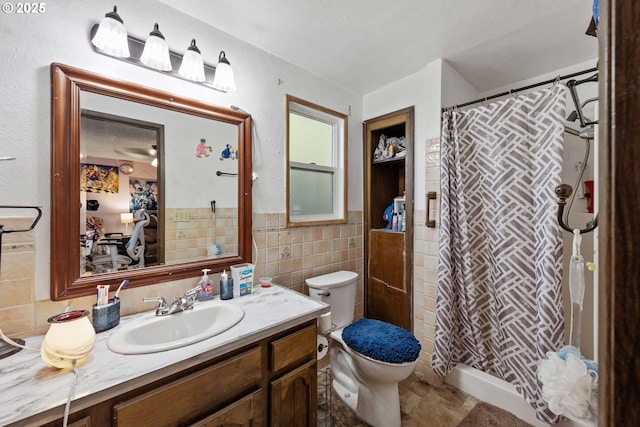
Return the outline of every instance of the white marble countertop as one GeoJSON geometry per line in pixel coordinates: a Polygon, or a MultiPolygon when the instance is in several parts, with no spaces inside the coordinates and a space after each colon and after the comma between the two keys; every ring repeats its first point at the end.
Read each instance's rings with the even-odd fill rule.
{"type": "MultiPolygon", "coordinates": [[[[318,316],[329,311],[329,306],[299,293],[275,285],[269,288],[258,288],[254,294],[234,298],[225,302],[241,306],[246,313],[241,322],[229,330],[212,338],[178,349],[143,355],[124,355],[111,352],[107,347],[108,338],[117,330],[128,324],[154,316],[154,311],[123,317],[119,326],[96,335],[96,343],[88,362],[78,368],[79,372],[74,399],[71,403],[71,411],[74,411],[74,401],[155,372],[171,371],[170,366],[206,353],[209,358],[219,356],[318,316]]],[[[0,425],[6,425],[58,407],[65,405],[74,376],[72,371],[60,370],[46,366],[38,352],[24,350],[0,361],[0,425]]],[[[40,348],[44,335],[25,339],[28,347],[40,348]]],[[[206,304],[209,302],[196,302],[196,304],[206,304]]],[[[218,296],[212,301],[219,301],[218,296]]]]}

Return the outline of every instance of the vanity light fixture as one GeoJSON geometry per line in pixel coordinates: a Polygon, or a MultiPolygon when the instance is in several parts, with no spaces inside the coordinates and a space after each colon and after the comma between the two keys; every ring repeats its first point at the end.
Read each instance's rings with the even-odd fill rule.
{"type": "Polygon", "coordinates": [[[163,35],[159,30],[159,26],[156,22],[153,30],[150,34],[145,43],[144,49],[140,59],[143,64],[151,68],[163,71],[168,71],[172,70],[172,66],[169,53],[169,49],[163,35]]]}
{"type": "Polygon", "coordinates": [[[112,11],[107,13],[100,23],[97,31],[91,41],[94,46],[101,50],[106,54],[114,57],[123,58],[129,57],[130,53],[126,29],[121,18],[118,14],[116,5],[112,11]]]}
{"type": "Polygon", "coordinates": [[[205,62],[194,38],[184,55],[169,50],[165,40],[156,23],[146,42],[142,39],[128,35],[120,17],[116,12],[117,8],[114,5],[114,11],[108,13],[99,25],[95,24],[91,29],[90,38],[96,52],[139,66],[223,92],[235,91],[236,87],[232,69],[224,51],[220,52],[217,68],[205,62]],[[116,49],[109,43],[102,41],[104,39],[103,32],[111,32],[112,27],[119,27],[119,32],[124,38],[125,48],[116,49]],[[106,20],[105,31],[101,30],[106,20]],[[126,53],[122,52],[126,47],[126,53]]]}
{"type": "Polygon", "coordinates": [[[196,45],[196,40],[192,39],[191,43],[183,57],[178,73],[185,78],[197,82],[202,82],[206,80],[204,70],[204,62],[200,51],[196,45]]]}
{"type": "Polygon", "coordinates": [[[213,83],[214,88],[224,92],[236,90],[234,75],[229,62],[227,59],[224,51],[221,51],[219,55],[218,65],[217,65],[213,83]]]}

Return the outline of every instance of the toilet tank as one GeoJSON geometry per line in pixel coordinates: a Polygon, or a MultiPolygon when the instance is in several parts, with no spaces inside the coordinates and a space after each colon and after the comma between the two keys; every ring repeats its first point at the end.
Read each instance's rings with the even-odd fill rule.
{"type": "Polygon", "coordinates": [[[349,271],[340,271],[306,279],[306,283],[309,289],[309,296],[313,299],[319,300],[331,306],[331,321],[335,326],[339,328],[347,325],[353,321],[355,306],[355,302],[357,273],[349,271]]]}

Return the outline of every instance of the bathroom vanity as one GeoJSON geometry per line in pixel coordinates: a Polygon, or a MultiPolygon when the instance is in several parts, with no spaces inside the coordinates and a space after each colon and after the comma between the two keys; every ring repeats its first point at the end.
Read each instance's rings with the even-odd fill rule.
{"type": "MultiPolygon", "coordinates": [[[[124,355],[111,352],[107,347],[108,338],[116,330],[131,322],[142,321],[155,314],[148,312],[123,318],[120,326],[97,335],[96,345],[88,362],[80,368],[74,398],[70,406],[69,426],[225,426],[316,426],[317,365],[316,354],[316,318],[329,310],[329,306],[293,291],[277,286],[269,288],[259,288],[255,294],[232,299],[227,303],[240,305],[246,311],[243,320],[228,331],[198,343],[173,350],[149,354],[124,355]]],[[[0,361],[3,388],[0,392],[0,425],[27,426],[61,426],[68,393],[74,378],[73,372],[46,367],[37,353],[24,351],[0,361]]],[[[27,338],[27,346],[39,347],[43,337],[27,338]]]]}

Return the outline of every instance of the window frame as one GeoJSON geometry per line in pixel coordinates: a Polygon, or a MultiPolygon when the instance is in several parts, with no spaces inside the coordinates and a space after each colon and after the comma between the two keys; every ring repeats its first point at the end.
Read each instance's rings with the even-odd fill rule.
{"type": "Polygon", "coordinates": [[[334,224],[347,223],[347,183],[348,171],[347,167],[348,141],[348,116],[344,114],[288,94],[285,96],[286,140],[286,219],[288,227],[334,224]],[[290,160],[290,113],[297,114],[332,125],[332,167],[294,162],[290,160]],[[291,169],[318,171],[323,172],[333,172],[333,208],[331,214],[298,215],[291,215],[291,169]]]}

